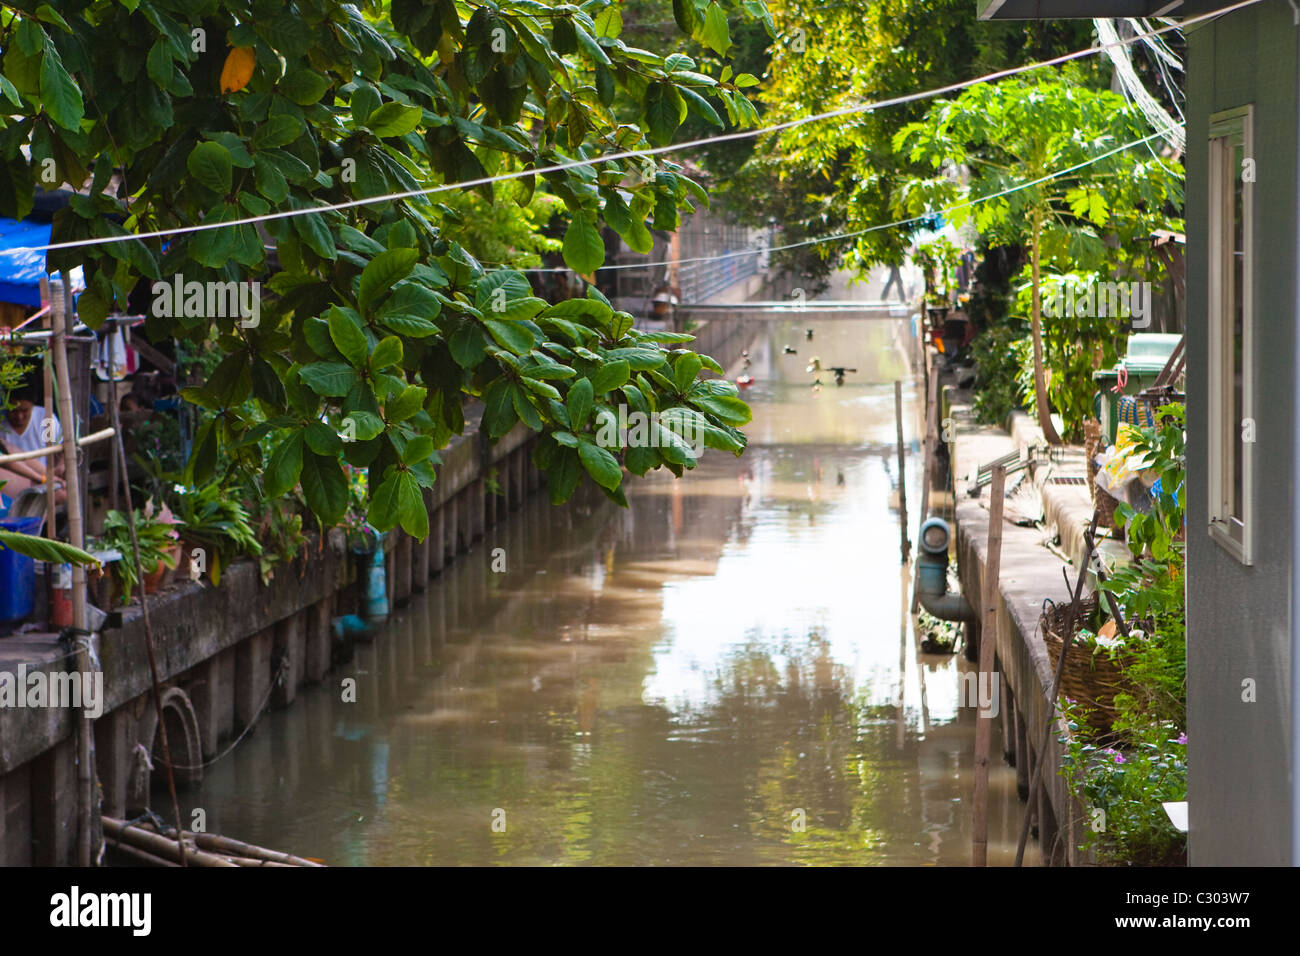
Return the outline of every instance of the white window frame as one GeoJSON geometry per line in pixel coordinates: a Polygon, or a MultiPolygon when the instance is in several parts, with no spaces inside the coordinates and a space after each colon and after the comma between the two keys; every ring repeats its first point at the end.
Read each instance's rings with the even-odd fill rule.
{"type": "Polygon", "coordinates": [[[1234,149],[1239,143],[1243,157],[1253,159],[1253,106],[1247,105],[1211,115],[1209,131],[1209,266],[1208,274],[1209,388],[1208,470],[1209,532],[1212,538],[1244,565],[1253,563],[1253,442],[1242,442],[1244,419],[1253,418],[1254,397],[1253,350],[1253,182],[1242,182],[1243,287],[1240,291],[1242,306],[1242,404],[1230,421],[1226,416],[1232,403],[1232,342],[1234,318],[1231,305],[1233,289],[1232,246],[1233,187],[1240,170],[1225,168],[1225,159],[1235,164],[1234,149]],[[1241,515],[1234,515],[1230,466],[1237,442],[1242,448],[1241,482],[1242,494],[1241,515]]]}

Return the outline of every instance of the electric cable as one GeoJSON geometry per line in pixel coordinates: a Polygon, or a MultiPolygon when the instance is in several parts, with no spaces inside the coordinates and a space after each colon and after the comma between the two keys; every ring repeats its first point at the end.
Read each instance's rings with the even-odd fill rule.
{"type": "Polygon", "coordinates": [[[228,221],[199,224],[140,233],[100,237],[44,245],[12,248],[13,252],[37,252],[89,247],[127,241],[168,237],[342,210],[359,206],[398,201],[567,170],[625,159],[663,155],[714,144],[758,137],[767,133],[780,132],[809,124],[937,97],[985,83],[1101,53],[1116,45],[1123,46],[1257,4],[1263,0],[1241,0],[1237,3],[1156,30],[1036,62],[995,72],[933,89],[846,107],[770,125],[735,131],[659,147],[623,151],[446,184],[296,209],[285,210],[228,221]]]}

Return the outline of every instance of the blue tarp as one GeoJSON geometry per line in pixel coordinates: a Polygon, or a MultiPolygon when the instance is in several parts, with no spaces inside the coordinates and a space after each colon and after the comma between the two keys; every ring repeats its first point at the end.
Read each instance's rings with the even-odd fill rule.
{"type": "MultiPolygon", "coordinates": [[[[35,309],[41,306],[40,281],[46,274],[46,253],[42,251],[14,251],[24,247],[38,247],[50,243],[51,224],[25,220],[21,221],[0,217],[0,302],[12,303],[35,309]]],[[[71,272],[73,290],[85,287],[81,267],[76,267],[71,272]]]]}
{"type": "Polygon", "coordinates": [[[38,309],[41,303],[40,281],[46,274],[45,252],[14,252],[18,247],[48,245],[52,225],[0,218],[0,301],[17,304],[38,309]]]}

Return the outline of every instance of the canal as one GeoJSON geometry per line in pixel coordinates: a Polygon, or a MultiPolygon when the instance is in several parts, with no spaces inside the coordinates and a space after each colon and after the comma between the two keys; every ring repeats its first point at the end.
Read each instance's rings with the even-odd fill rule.
{"type": "MultiPolygon", "coordinates": [[[[207,829],[340,865],[509,864],[838,864],[967,865],[970,860],[974,710],[957,702],[964,656],[922,655],[902,603],[911,591],[900,566],[893,379],[907,376],[899,329],[893,321],[823,321],[810,342],[799,322],[756,322],[748,370],[754,419],[743,458],[713,452],[681,481],[663,473],[628,482],[628,510],[590,493],[559,509],[537,495],[433,580],[344,666],[285,710],[271,713],[182,800],[205,813],[207,829]],[[857,369],[842,388],[805,370],[812,358],[857,369]],[[344,679],[355,679],[355,701],[344,699],[344,679]]],[[[1013,860],[1020,809],[1013,771],[1001,761],[996,720],[990,780],[989,862],[1013,860]]],[[[920,495],[919,394],[904,388],[909,522],[914,536],[920,495]]]]}

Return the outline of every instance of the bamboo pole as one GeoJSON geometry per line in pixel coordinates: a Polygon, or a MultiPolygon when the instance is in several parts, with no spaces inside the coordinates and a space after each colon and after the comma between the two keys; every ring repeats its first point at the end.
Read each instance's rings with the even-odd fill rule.
{"type": "Polygon", "coordinates": [[[179,864],[146,851],[132,845],[115,840],[107,837],[107,842],[118,852],[143,865],[167,868],[179,868],[179,864]]]}
{"type": "Polygon", "coordinates": [[[263,859],[232,856],[227,858],[240,867],[263,867],[286,868],[294,868],[291,864],[279,863],[263,859]]]}
{"type": "MultiPolygon", "coordinates": [[[[82,550],[85,543],[80,491],[80,477],[76,465],[76,441],[77,423],[74,414],[67,357],[66,330],[68,315],[71,311],[71,298],[67,274],[63,273],[62,298],[52,298],[51,321],[51,349],[58,389],[59,417],[63,435],[63,454],[66,465],[64,480],[67,491],[66,505],[69,543],[82,550]]],[[[77,726],[77,795],[77,855],[79,867],[90,867],[93,823],[92,810],[94,791],[92,756],[94,722],[85,706],[77,726]]],[[[86,571],[80,564],[74,564],[72,572],[73,625],[78,639],[76,658],[78,670],[84,674],[90,672],[90,654],[81,639],[86,633],[86,571]]],[[[47,457],[47,484],[52,473],[47,457]]],[[[54,537],[54,528],[49,528],[50,537],[54,537]]]]}
{"type": "MultiPolygon", "coordinates": [[[[302,867],[323,867],[323,864],[287,853],[262,847],[218,834],[183,831],[183,837],[187,844],[193,843],[197,848],[233,858],[239,858],[280,865],[302,867]]],[[[131,829],[158,834],[157,828],[151,823],[131,824],[131,829]]],[[[170,841],[176,840],[176,827],[165,827],[160,834],[170,841]]],[[[118,827],[124,826],[126,822],[116,818],[113,822],[118,827]]]]}
{"type": "MultiPolygon", "coordinates": [[[[0,465],[47,456],[47,483],[51,480],[49,474],[51,470],[48,459],[55,458],[65,453],[65,444],[44,446],[37,449],[9,454],[0,455],[0,465]]],[[[75,439],[76,447],[83,447],[94,444],[112,437],[116,433],[112,427],[75,439]]]]}
{"type": "Polygon", "coordinates": [[[201,833],[192,833],[186,830],[185,837],[194,840],[197,846],[202,848],[280,864],[305,867],[322,867],[322,864],[284,852],[262,847],[217,834],[201,833]]]}
{"type": "Polygon", "coordinates": [[[900,526],[900,545],[903,564],[908,561],[910,553],[910,543],[908,538],[905,478],[905,460],[903,442],[902,403],[902,381],[896,380],[894,384],[896,420],[896,440],[898,467],[899,504],[900,526]]]}
{"type": "Polygon", "coordinates": [[[1032,810],[1035,805],[1041,784],[1043,767],[1046,762],[1046,753],[1055,719],[1059,690],[1070,646],[1073,642],[1073,630],[1076,619],[1083,583],[1094,551],[1096,529],[1099,519],[1099,512],[1095,511],[1085,535],[1085,552],[1076,580],[1066,624],[1066,632],[1062,637],[1062,646],[1048,701],[1048,716],[1043,729],[1019,836],[1015,866],[1021,867],[1026,846],[1032,810]]]}
{"type": "MultiPolygon", "coordinates": [[[[148,597],[137,534],[127,461],[121,432],[119,404],[116,398],[113,350],[109,347],[110,412],[120,470],[121,482],[139,589],[147,655],[150,670],[152,695],[157,722],[157,729],[162,746],[167,780],[173,810],[179,827],[181,819],[173,769],[163,712],[152,625],[147,598],[148,597]]],[[[184,842],[177,838],[180,866],[187,866],[187,857],[184,842]]]]}
{"type": "MultiPolygon", "coordinates": [[[[52,469],[54,462],[51,456],[47,456],[44,463],[45,471],[46,507],[45,534],[52,539],[55,537],[57,521],[54,480],[52,469]]],[[[43,365],[43,407],[48,415],[55,414],[52,363],[51,357],[47,355],[43,365]]],[[[42,302],[43,308],[36,315],[48,315],[52,310],[50,288],[48,276],[42,276],[41,283],[42,302]]],[[[47,568],[47,583],[49,578],[47,568]]]]}
{"type": "MultiPolygon", "coordinates": [[[[995,678],[997,609],[1000,595],[999,585],[1006,470],[1005,465],[997,465],[993,472],[989,512],[988,553],[982,588],[981,624],[976,692],[978,698],[980,681],[987,677],[990,689],[995,678]]],[[[987,811],[989,760],[991,744],[992,716],[977,711],[975,747],[973,818],[973,866],[987,867],[987,811]]]]}
{"type": "Polygon", "coordinates": [[[219,855],[186,846],[180,841],[174,841],[157,833],[108,817],[103,817],[104,833],[119,843],[129,844],[185,866],[189,865],[234,868],[236,864],[219,855]]]}

